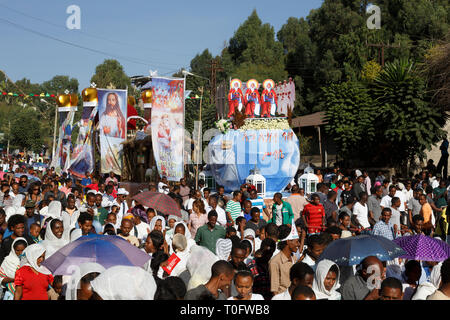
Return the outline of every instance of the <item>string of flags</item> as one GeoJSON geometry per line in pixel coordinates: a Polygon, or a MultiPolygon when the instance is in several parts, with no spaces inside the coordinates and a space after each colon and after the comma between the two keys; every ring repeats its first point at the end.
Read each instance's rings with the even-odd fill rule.
{"type": "Polygon", "coordinates": [[[34,94],[33,93],[29,94],[20,94],[12,92],[1,92],[1,96],[5,96],[22,97],[26,98],[31,97],[49,97],[56,98],[57,96],[58,95],[46,93],[34,94]]]}

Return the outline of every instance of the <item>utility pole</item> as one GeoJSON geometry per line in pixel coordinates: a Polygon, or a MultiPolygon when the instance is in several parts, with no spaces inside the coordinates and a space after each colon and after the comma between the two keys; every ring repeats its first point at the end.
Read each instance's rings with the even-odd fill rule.
{"type": "Polygon", "coordinates": [[[211,89],[211,103],[215,103],[216,91],[217,90],[216,85],[216,75],[217,71],[221,71],[225,70],[221,67],[219,65],[218,61],[212,58],[210,66],[211,73],[210,77],[211,89]]]}
{"type": "Polygon", "coordinates": [[[400,48],[400,45],[392,45],[381,43],[374,44],[372,43],[366,43],[367,46],[372,47],[380,48],[381,50],[381,65],[383,68],[385,63],[384,54],[384,49],[387,48],[400,48]]]}

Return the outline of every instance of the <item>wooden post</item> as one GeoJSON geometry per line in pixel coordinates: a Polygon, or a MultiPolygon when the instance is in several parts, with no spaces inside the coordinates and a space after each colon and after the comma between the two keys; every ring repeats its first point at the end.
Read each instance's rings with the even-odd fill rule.
{"type": "Polygon", "coordinates": [[[197,152],[196,163],[197,161],[196,168],[196,189],[198,189],[198,179],[199,171],[198,167],[199,161],[199,156],[200,158],[202,157],[198,155],[201,153],[200,146],[200,142],[202,130],[202,105],[203,91],[203,87],[200,87],[199,90],[201,94],[200,101],[199,120],[199,129],[198,127],[199,133],[198,131],[197,148],[198,148],[197,152]]]}
{"type": "Polygon", "coordinates": [[[321,160],[321,166],[324,167],[324,164],[322,151],[322,147],[321,134],[320,126],[321,125],[317,126],[318,131],[319,143],[319,148],[321,160]]]}

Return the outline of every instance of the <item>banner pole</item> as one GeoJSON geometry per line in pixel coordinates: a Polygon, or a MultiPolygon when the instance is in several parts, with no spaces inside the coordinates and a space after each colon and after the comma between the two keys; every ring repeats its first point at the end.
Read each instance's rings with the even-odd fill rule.
{"type": "Polygon", "coordinates": [[[200,143],[202,128],[202,105],[203,91],[203,87],[200,87],[199,90],[201,93],[200,102],[199,121],[199,129],[197,143],[197,149],[198,147],[196,161],[197,162],[196,167],[196,189],[198,189],[198,181],[199,171],[198,167],[199,162],[199,158],[201,158],[199,154],[201,153],[200,147],[200,143]]]}

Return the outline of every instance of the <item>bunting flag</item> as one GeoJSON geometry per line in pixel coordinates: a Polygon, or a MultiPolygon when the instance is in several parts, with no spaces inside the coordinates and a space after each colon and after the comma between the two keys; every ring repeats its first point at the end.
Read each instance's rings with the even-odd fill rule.
{"type": "Polygon", "coordinates": [[[29,94],[24,94],[20,93],[20,94],[12,92],[1,92],[1,96],[5,96],[22,97],[26,98],[33,97],[49,97],[56,98],[57,96],[58,95],[46,93],[34,94],[33,93],[29,94]]]}

